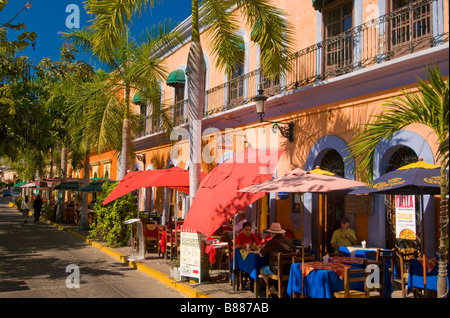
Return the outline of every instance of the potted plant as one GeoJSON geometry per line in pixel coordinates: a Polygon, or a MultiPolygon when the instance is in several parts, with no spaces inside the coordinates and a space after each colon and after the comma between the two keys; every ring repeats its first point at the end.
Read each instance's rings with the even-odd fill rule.
{"type": "Polygon", "coordinates": [[[180,263],[178,259],[175,259],[171,261],[170,268],[170,276],[174,278],[176,280],[181,280],[180,263]]]}

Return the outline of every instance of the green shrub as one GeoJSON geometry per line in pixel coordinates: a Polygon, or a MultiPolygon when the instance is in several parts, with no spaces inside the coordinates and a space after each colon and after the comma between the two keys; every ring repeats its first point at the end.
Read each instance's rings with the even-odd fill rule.
{"type": "Polygon", "coordinates": [[[42,215],[43,215],[45,219],[50,220],[54,219],[53,218],[54,211],[54,207],[50,205],[43,207],[42,215]]]}
{"type": "Polygon", "coordinates": [[[96,214],[95,221],[90,226],[89,237],[105,241],[111,247],[118,247],[125,246],[129,239],[131,234],[131,227],[123,222],[137,216],[137,204],[131,194],[128,194],[117,199],[103,206],[102,203],[118,183],[113,183],[105,182],[102,187],[102,193],[97,197],[97,201],[94,207],[96,214]]]}
{"type": "Polygon", "coordinates": [[[19,196],[20,197],[16,197],[14,201],[14,204],[16,208],[20,211],[21,210],[21,206],[22,202],[24,199],[23,197],[19,196]]]}

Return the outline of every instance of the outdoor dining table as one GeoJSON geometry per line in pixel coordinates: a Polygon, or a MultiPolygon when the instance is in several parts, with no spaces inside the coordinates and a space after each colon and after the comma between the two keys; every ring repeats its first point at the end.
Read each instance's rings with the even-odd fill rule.
{"type": "Polygon", "coordinates": [[[216,255],[218,251],[219,250],[223,249],[227,249],[229,248],[229,244],[226,242],[219,242],[217,243],[206,244],[205,247],[205,253],[209,255],[209,257],[211,264],[215,264],[216,260],[216,255]]]}
{"type": "Polygon", "coordinates": [[[345,256],[350,256],[353,251],[355,252],[355,257],[360,257],[372,260],[376,260],[376,257],[378,248],[374,247],[368,247],[362,248],[364,247],[360,246],[354,245],[356,246],[339,246],[339,251],[340,253],[344,253],[345,256]]]}
{"type": "MultiPolygon", "coordinates": [[[[313,298],[332,298],[334,292],[344,290],[344,276],[345,268],[360,268],[363,266],[359,264],[351,265],[340,263],[327,262],[329,263],[325,265],[323,261],[305,263],[305,278],[304,283],[306,296],[313,298]]],[[[302,263],[293,263],[291,267],[287,290],[288,295],[292,297],[294,292],[298,294],[302,294],[302,263]]],[[[351,283],[350,288],[353,289],[364,290],[364,286],[362,282],[358,282],[356,283],[351,283]]]]}
{"type": "MultiPolygon", "coordinates": [[[[407,288],[408,293],[412,292],[414,288],[424,289],[423,258],[414,258],[409,261],[409,270],[407,288]]],[[[426,282],[426,286],[427,290],[437,291],[438,267],[438,260],[435,258],[430,258],[426,259],[427,267],[426,282]]],[[[449,280],[448,276],[449,270],[449,266],[447,263],[447,286],[449,286],[449,280]]]]}
{"type": "MultiPolygon", "coordinates": [[[[334,257],[330,257],[329,261],[335,263],[340,263],[350,265],[353,267],[357,267],[361,268],[364,266],[364,262],[366,261],[370,261],[371,259],[364,258],[358,257],[351,257],[343,256],[345,257],[340,256],[336,256],[334,257]]],[[[384,274],[384,282],[383,284],[385,296],[387,298],[391,298],[391,295],[394,289],[393,283],[390,278],[390,270],[389,272],[390,266],[385,265],[384,274]]]]}
{"type": "MultiPolygon", "coordinates": [[[[260,270],[264,265],[269,265],[268,258],[259,256],[259,251],[248,251],[244,249],[236,249],[233,257],[235,260],[235,269],[249,274],[250,278],[254,279],[255,289],[255,294],[257,294],[259,286],[258,285],[259,280],[258,277],[260,270]]],[[[233,260],[232,258],[230,266],[233,267],[233,260]]]]}

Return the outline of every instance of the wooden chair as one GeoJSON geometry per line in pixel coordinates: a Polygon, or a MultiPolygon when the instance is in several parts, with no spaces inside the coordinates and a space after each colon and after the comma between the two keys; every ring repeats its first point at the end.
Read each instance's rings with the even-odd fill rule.
{"type": "Polygon", "coordinates": [[[365,268],[359,269],[350,269],[346,267],[344,275],[344,290],[332,293],[335,298],[369,298],[370,294],[366,286],[366,279],[368,275],[365,268]],[[355,282],[363,282],[365,291],[354,290],[350,289],[350,284],[355,282]]]}
{"type": "MultiPolygon", "coordinates": [[[[305,276],[303,270],[302,271],[302,277],[301,275],[302,283],[302,293],[300,297],[302,298],[306,298],[305,293],[305,286],[304,282],[305,280],[305,276]]],[[[292,257],[292,264],[298,263],[302,263],[302,257],[300,252],[300,255],[296,255],[292,257]]],[[[303,258],[304,263],[317,261],[314,255],[308,255],[303,258]]],[[[294,292],[293,291],[292,298],[298,298],[298,293],[294,292]]]]}
{"type": "Polygon", "coordinates": [[[169,257],[171,261],[172,260],[177,258],[180,250],[180,232],[175,230],[167,229],[166,232],[166,249],[164,254],[165,254],[164,258],[167,259],[167,257],[169,257]]]}
{"type": "Polygon", "coordinates": [[[377,249],[376,260],[376,261],[380,261],[384,260],[385,264],[384,265],[385,267],[389,267],[389,278],[391,282],[392,286],[394,286],[394,268],[396,260],[395,252],[395,248],[391,248],[393,249],[377,249]]]}
{"type": "Polygon", "coordinates": [[[167,225],[158,225],[158,234],[157,243],[158,253],[158,257],[160,257],[162,253],[161,246],[161,241],[163,233],[166,231],[167,227],[167,225]]]}
{"type": "Polygon", "coordinates": [[[368,285],[366,280],[366,288],[369,292],[370,298],[386,298],[385,291],[385,263],[386,263],[384,259],[381,259],[377,261],[371,260],[364,260],[364,268],[369,276],[374,274],[374,280],[371,285],[368,285]],[[372,294],[373,291],[376,294],[372,294]]]}
{"type": "Polygon", "coordinates": [[[290,269],[291,264],[292,266],[292,257],[299,256],[299,253],[283,253],[279,252],[278,255],[278,273],[273,275],[268,275],[269,282],[266,286],[266,297],[268,297],[272,294],[278,295],[278,298],[282,298],[288,286],[285,286],[289,279],[290,269]],[[274,280],[277,281],[278,290],[273,292],[270,288],[270,280],[274,280]]]}
{"type": "Polygon", "coordinates": [[[158,250],[158,237],[150,236],[148,234],[153,231],[157,228],[157,225],[155,224],[146,224],[145,236],[146,244],[146,251],[149,252],[157,252],[158,250]]]}
{"type": "Polygon", "coordinates": [[[406,299],[407,291],[407,284],[409,272],[409,261],[414,258],[416,258],[419,256],[417,250],[409,249],[402,249],[396,248],[396,256],[399,262],[400,277],[402,293],[402,297],[406,299]]]}

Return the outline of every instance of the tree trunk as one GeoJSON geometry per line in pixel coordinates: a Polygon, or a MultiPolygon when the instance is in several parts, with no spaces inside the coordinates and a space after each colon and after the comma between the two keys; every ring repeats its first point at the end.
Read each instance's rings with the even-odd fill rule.
{"type": "Polygon", "coordinates": [[[123,179],[127,173],[129,165],[129,157],[130,135],[129,109],[130,101],[130,88],[126,83],[125,88],[125,111],[123,124],[122,137],[122,145],[121,158],[119,176],[119,180],[123,179]]]}
{"type": "Polygon", "coordinates": [[[124,119],[123,125],[122,136],[122,146],[119,176],[119,180],[123,179],[127,173],[128,168],[129,164],[129,146],[128,142],[130,131],[130,126],[129,119],[124,119]]]}
{"type": "Polygon", "coordinates": [[[447,279],[447,255],[448,251],[446,249],[446,238],[448,241],[448,215],[447,182],[447,178],[445,170],[446,166],[442,163],[441,172],[441,187],[440,210],[440,235],[439,258],[437,288],[437,297],[442,298],[446,297],[448,292],[447,279]]]}
{"type": "MultiPolygon", "coordinates": [[[[67,147],[63,146],[61,150],[61,182],[65,182],[67,176],[68,156],[68,152],[67,147]]],[[[59,210],[57,212],[56,220],[60,223],[63,219],[63,212],[65,197],[66,190],[61,190],[62,194],[61,201],[59,206],[59,210]]]]}
{"type": "MultiPolygon", "coordinates": [[[[82,195],[82,203],[80,213],[80,218],[79,229],[84,230],[88,230],[89,228],[88,215],[88,192],[83,192],[82,195]]],[[[83,186],[83,187],[87,187],[89,184],[89,171],[90,163],[89,158],[90,152],[88,148],[85,155],[84,165],[83,186]]]]}
{"type": "Polygon", "coordinates": [[[200,43],[198,13],[198,1],[192,0],[192,40],[188,57],[187,65],[188,87],[188,104],[190,137],[189,141],[190,175],[190,201],[192,201],[198,188],[200,182],[201,164],[201,141],[202,121],[204,105],[205,71],[205,63],[202,48],[200,43]]]}

